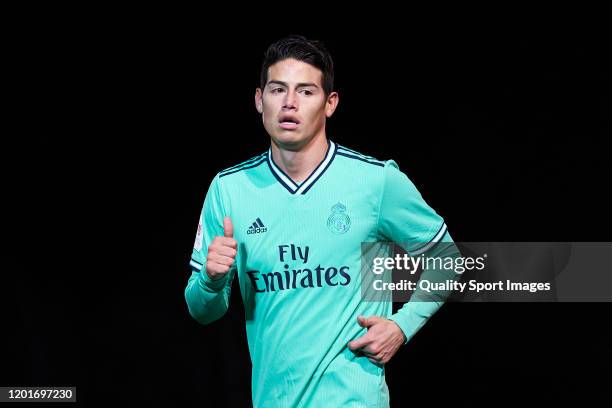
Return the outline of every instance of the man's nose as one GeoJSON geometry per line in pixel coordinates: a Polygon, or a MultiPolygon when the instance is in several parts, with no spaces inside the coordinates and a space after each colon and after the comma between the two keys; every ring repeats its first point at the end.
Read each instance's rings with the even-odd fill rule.
{"type": "Polygon", "coordinates": [[[297,106],[297,101],[296,94],[293,92],[287,92],[283,106],[283,109],[297,109],[298,105],[297,106]]]}

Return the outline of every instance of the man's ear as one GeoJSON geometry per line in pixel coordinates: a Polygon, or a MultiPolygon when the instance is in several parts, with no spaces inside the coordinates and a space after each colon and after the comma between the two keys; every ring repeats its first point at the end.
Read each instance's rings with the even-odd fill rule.
{"type": "Polygon", "coordinates": [[[339,102],[339,94],[336,92],[332,92],[327,98],[325,109],[326,117],[329,118],[332,116],[339,102]]]}
{"type": "Polygon", "coordinates": [[[260,88],[256,88],[255,97],[255,105],[257,110],[261,115],[263,112],[263,100],[262,91],[260,88]]]}

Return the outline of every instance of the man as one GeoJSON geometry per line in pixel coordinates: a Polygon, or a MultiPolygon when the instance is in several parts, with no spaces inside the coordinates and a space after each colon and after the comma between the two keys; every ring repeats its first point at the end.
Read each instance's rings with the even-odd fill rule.
{"type": "MultiPolygon", "coordinates": [[[[333,91],[333,62],[321,43],[293,36],[272,44],[266,52],[261,74],[261,86],[255,92],[255,104],[272,142],[269,151],[218,173],[210,185],[205,201],[190,263],[193,271],[184,293],[190,313],[199,323],[206,324],[220,318],[227,311],[232,281],[237,273],[246,314],[246,330],[253,367],[252,380],[253,404],[257,407],[387,407],[389,403],[384,366],[441,305],[443,301],[407,302],[397,314],[392,314],[391,302],[365,302],[361,290],[361,243],[390,241],[418,243],[411,254],[431,252],[438,241],[452,242],[442,218],[425,203],[414,186],[393,161],[380,161],[337,144],[326,137],[325,123],[333,114],[339,102],[338,93],[333,91]]],[[[377,255],[386,256],[389,246],[380,246],[377,255]]]]}

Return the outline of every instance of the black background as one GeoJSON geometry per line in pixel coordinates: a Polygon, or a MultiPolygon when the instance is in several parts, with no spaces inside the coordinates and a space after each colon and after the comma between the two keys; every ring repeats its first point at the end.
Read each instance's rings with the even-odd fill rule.
{"type": "MultiPolygon", "coordinates": [[[[340,106],[328,125],[328,136],[339,143],[380,159],[393,158],[447,223],[455,241],[609,241],[609,103],[610,77],[605,62],[609,49],[600,33],[565,27],[526,33],[522,30],[406,29],[400,24],[354,25],[317,30],[296,27],[264,31],[260,22],[244,26],[229,20],[222,30],[189,20],[137,13],[130,16],[47,25],[43,31],[21,26],[9,37],[16,90],[10,106],[12,144],[5,149],[7,250],[2,295],[4,322],[0,385],[75,385],[80,403],[105,405],[112,401],[143,401],[150,406],[248,406],[250,402],[250,364],[244,328],[244,310],[236,286],[228,314],[215,323],[202,327],[189,317],[182,293],[190,273],[187,265],[206,188],[216,172],[262,152],[270,143],[252,103],[262,55],[269,42],[294,32],[325,41],[334,58],[340,106]]],[[[583,402],[605,400],[610,379],[609,303],[448,303],[385,368],[393,406],[421,403],[583,402]]]]}

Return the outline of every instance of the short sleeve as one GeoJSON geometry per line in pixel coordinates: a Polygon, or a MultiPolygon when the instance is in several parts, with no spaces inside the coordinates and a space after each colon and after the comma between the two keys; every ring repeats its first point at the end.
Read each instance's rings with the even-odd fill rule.
{"type": "Polygon", "coordinates": [[[208,247],[213,240],[215,236],[223,236],[223,219],[225,215],[220,188],[219,176],[217,175],[212,181],[207,192],[199,219],[191,257],[189,264],[191,268],[194,272],[200,272],[204,268],[207,255],[208,247]]]}
{"type": "Polygon", "coordinates": [[[423,253],[441,240],[446,231],[446,226],[442,217],[435,212],[425,201],[413,183],[399,168],[395,161],[389,160],[385,163],[384,172],[384,181],[378,216],[378,233],[384,239],[399,244],[413,256],[423,253]]]}

